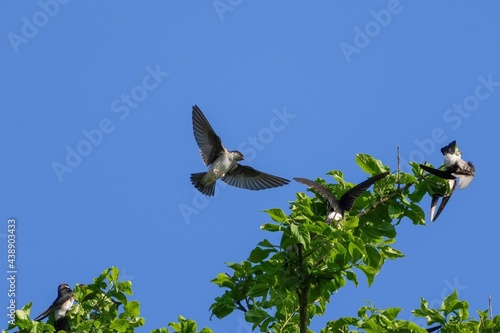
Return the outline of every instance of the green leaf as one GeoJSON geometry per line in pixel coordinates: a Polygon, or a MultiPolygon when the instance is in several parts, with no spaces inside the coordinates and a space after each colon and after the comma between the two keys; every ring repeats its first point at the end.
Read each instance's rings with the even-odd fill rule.
{"type": "Polygon", "coordinates": [[[385,316],[390,320],[395,320],[397,316],[402,309],[400,308],[389,308],[385,310],[381,313],[385,316]]]}
{"type": "Polygon", "coordinates": [[[122,292],[126,294],[131,295],[132,293],[132,282],[130,281],[122,281],[124,282],[119,282],[117,285],[117,289],[122,292]]]}
{"type": "Polygon", "coordinates": [[[372,267],[364,265],[359,265],[358,267],[366,276],[368,281],[368,285],[371,286],[374,280],[375,276],[375,275],[380,271],[372,267]]]}
{"type": "Polygon", "coordinates": [[[120,319],[116,318],[118,319],[113,320],[110,325],[109,328],[118,332],[126,332],[130,326],[128,321],[124,319],[120,319]]]}
{"type": "Polygon", "coordinates": [[[258,324],[268,317],[269,317],[269,314],[265,311],[261,309],[252,309],[246,312],[245,313],[245,318],[248,322],[256,324],[258,324]]]}
{"type": "Polygon", "coordinates": [[[262,261],[266,258],[268,257],[269,253],[274,252],[276,252],[274,250],[270,249],[265,249],[265,250],[259,247],[257,247],[252,250],[249,257],[248,258],[249,261],[254,263],[258,263],[262,261]]]}
{"type": "Polygon", "coordinates": [[[368,265],[379,270],[380,270],[381,267],[383,263],[383,258],[380,254],[377,249],[372,246],[366,246],[366,252],[368,256],[368,265]]]}
{"type": "Polygon", "coordinates": [[[283,210],[276,208],[272,208],[274,209],[264,210],[264,212],[267,212],[272,219],[277,222],[281,222],[280,223],[287,221],[287,217],[283,210]]]}
{"type": "Polygon", "coordinates": [[[228,291],[221,296],[222,297],[217,297],[215,298],[215,302],[210,306],[210,310],[212,310],[212,313],[211,318],[214,314],[218,319],[221,319],[232,313],[236,308],[235,302],[234,301],[228,291]]]}
{"type": "Polygon", "coordinates": [[[384,246],[379,249],[383,252],[386,257],[390,259],[394,259],[404,257],[404,254],[398,250],[393,248],[389,246],[384,246]]]}
{"type": "Polygon", "coordinates": [[[358,286],[358,283],[357,276],[353,271],[349,270],[347,270],[346,272],[345,270],[346,278],[349,280],[353,282],[356,287],[358,286]]]}
{"type": "Polygon", "coordinates": [[[296,242],[302,244],[307,247],[310,241],[310,235],[307,229],[308,228],[305,228],[303,224],[297,224],[293,223],[291,224],[290,225],[290,231],[296,242]]]}
{"type": "Polygon", "coordinates": [[[265,248],[267,247],[268,248],[274,248],[272,249],[276,248],[274,246],[269,240],[265,239],[264,240],[258,243],[258,246],[265,248]]]}
{"type": "Polygon", "coordinates": [[[361,169],[367,173],[371,175],[379,174],[386,171],[381,161],[375,159],[371,156],[366,154],[357,154],[356,157],[356,162],[361,169]]]}
{"type": "Polygon", "coordinates": [[[345,230],[355,229],[359,224],[359,218],[356,216],[348,216],[345,220],[344,218],[343,225],[345,230]]]}
{"type": "Polygon", "coordinates": [[[415,225],[425,225],[425,214],[422,209],[421,207],[414,203],[413,202],[405,212],[405,215],[410,218],[415,225]]]}
{"type": "Polygon", "coordinates": [[[391,203],[388,208],[388,212],[391,219],[398,219],[402,213],[402,209],[398,206],[391,203]]]}
{"type": "Polygon", "coordinates": [[[268,223],[261,225],[260,229],[272,232],[278,232],[283,230],[283,228],[281,225],[277,225],[272,223],[268,223]]]}
{"type": "Polygon", "coordinates": [[[268,292],[269,288],[267,284],[261,283],[253,285],[247,293],[247,296],[250,297],[255,297],[266,296],[268,292]]]}
{"type": "Polygon", "coordinates": [[[114,267],[111,267],[110,276],[110,280],[112,283],[116,285],[118,281],[119,273],[119,269],[117,267],[113,266],[114,267]]]}
{"type": "Polygon", "coordinates": [[[224,273],[219,273],[215,279],[211,280],[211,282],[221,287],[232,288],[234,287],[234,283],[231,278],[231,277],[224,273]]]}
{"type": "Polygon", "coordinates": [[[401,183],[406,184],[413,184],[418,182],[417,178],[414,176],[410,174],[404,173],[400,173],[400,175],[401,183]]]}
{"type": "Polygon", "coordinates": [[[127,315],[130,317],[134,318],[139,316],[140,314],[140,303],[136,301],[131,301],[127,303],[124,308],[127,315]]]}
{"type": "Polygon", "coordinates": [[[343,177],[343,173],[340,171],[336,170],[332,170],[327,173],[327,174],[333,176],[334,179],[343,187],[344,187],[346,183],[343,177]]]}

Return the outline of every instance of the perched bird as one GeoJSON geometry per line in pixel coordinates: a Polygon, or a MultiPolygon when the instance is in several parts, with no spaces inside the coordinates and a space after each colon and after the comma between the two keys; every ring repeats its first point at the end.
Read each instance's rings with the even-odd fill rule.
{"type": "Polygon", "coordinates": [[[344,217],[345,212],[350,211],[356,199],[373,184],[377,181],[382,179],[390,174],[388,171],[372,177],[364,181],[353,187],[343,194],[339,201],[337,200],[329,189],[314,181],[303,178],[293,178],[298,182],[304,184],[317,191],[322,197],[326,199],[329,206],[329,214],[328,212],[326,223],[330,223],[333,221],[338,221],[344,217]]]}
{"type": "Polygon", "coordinates": [[[215,132],[200,109],[195,105],[192,112],[193,129],[195,138],[200,150],[201,155],[204,162],[209,167],[207,172],[193,173],[190,178],[194,187],[207,196],[213,196],[215,192],[215,183],[219,179],[232,186],[252,190],[261,190],[285,185],[289,183],[289,180],[259,171],[249,166],[244,166],[237,162],[244,160],[243,154],[238,151],[229,151],[222,145],[221,140],[215,132]]]}
{"type": "Polygon", "coordinates": [[[434,194],[431,201],[431,209],[430,214],[432,223],[436,220],[443,210],[450,199],[456,187],[456,179],[458,179],[458,184],[461,189],[467,188],[475,175],[475,167],[471,162],[464,161],[461,157],[462,152],[458,148],[456,141],[453,141],[446,146],[441,148],[441,151],[444,157],[444,164],[442,169],[436,169],[420,163],[420,167],[429,173],[448,181],[450,192],[443,194],[434,194]],[[442,200],[436,213],[435,214],[436,207],[440,197],[442,197],[442,200]]]}
{"type": "Polygon", "coordinates": [[[67,311],[69,310],[72,305],[74,301],[74,296],[72,291],[68,284],[63,283],[58,286],[58,296],[50,306],[43,312],[34,319],[40,321],[47,317],[53,313],[54,315],[54,321],[57,322],[66,315],[67,311]]]}

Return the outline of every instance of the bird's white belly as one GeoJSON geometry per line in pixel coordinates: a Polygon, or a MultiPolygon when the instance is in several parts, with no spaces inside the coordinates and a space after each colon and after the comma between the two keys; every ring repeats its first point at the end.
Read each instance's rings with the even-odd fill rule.
{"type": "Polygon", "coordinates": [[[337,212],[333,211],[328,214],[328,220],[332,220],[337,221],[341,220],[343,216],[341,216],[343,215],[337,212]]]}
{"type": "Polygon", "coordinates": [[[461,159],[461,157],[460,155],[452,154],[446,154],[444,159],[444,163],[445,167],[450,167],[454,165],[457,161],[461,159]]]}
{"type": "Polygon", "coordinates": [[[232,169],[234,163],[228,159],[224,158],[220,158],[222,159],[217,159],[209,168],[207,175],[212,173],[214,177],[215,175],[215,179],[218,179],[224,176],[228,171],[232,169]]]}
{"type": "Polygon", "coordinates": [[[60,318],[65,316],[67,312],[73,304],[73,299],[69,299],[64,303],[55,311],[54,315],[54,319],[57,320],[60,318]]]}

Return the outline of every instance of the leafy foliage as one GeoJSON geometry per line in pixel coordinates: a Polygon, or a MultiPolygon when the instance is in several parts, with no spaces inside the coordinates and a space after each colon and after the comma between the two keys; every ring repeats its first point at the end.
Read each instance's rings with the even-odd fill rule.
{"type": "MultiPolygon", "coordinates": [[[[239,263],[226,263],[230,273],[220,273],[211,281],[225,291],[211,304],[212,317],[223,318],[236,311],[243,311],[246,321],[262,332],[310,333],[308,326],[315,315],[323,315],[332,295],[348,283],[374,285],[376,277],[387,260],[401,259],[405,255],[394,247],[397,234],[396,227],[403,221],[410,221],[416,226],[425,225],[425,214],[419,204],[424,195],[449,192],[448,182],[423,172],[417,163],[411,163],[412,174],[396,172],[375,183],[372,191],[367,191],[357,198],[352,209],[342,220],[331,224],[325,223],[327,212],[324,198],[318,195],[311,196],[301,192],[297,193],[295,201],[291,202],[289,215],[277,208],[265,210],[271,220],[261,226],[261,230],[281,235],[279,244],[274,244],[267,239],[262,240],[250,253],[247,259],[239,263]]],[[[429,308],[427,300],[422,299],[420,308],[412,311],[415,316],[426,318],[429,328],[423,328],[412,322],[398,319],[401,308],[378,309],[370,304],[362,306],[355,317],[343,317],[328,322],[322,333],[346,332],[443,332],[500,332],[500,315],[490,319],[487,311],[478,311],[479,320],[470,318],[467,302],[458,300],[458,293],[454,292],[445,298],[439,309],[429,308]]],[[[140,317],[140,303],[126,299],[132,292],[131,281],[118,281],[119,271],[115,266],[106,270],[89,285],[76,285],[74,292],[77,303],[67,315],[72,332],[112,332],[129,333],[144,325],[144,318],[140,317]]],[[[21,332],[55,332],[51,320],[46,323],[30,320],[31,302],[15,313],[15,325],[10,325],[8,331],[17,327],[21,332]]],[[[198,329],[195,321],[179,316],[177,322],[169,322],[168,327],[155,329],[152,333],[191,333],[212,333],[210,328],[198,329]]],[[[327,173],[337,182],[331,185],[321,178],[316,180],[339,198],[355,185],[345,180],[342,171],[333,170],[327,173]]],[[[366,154],[356,155],[357,165],[370,176],[389,171],[388,166],[366,154]]]]}
{"type": "MultiPolygon", "coordinates": [[[[127,296],[132,294],[132,285],[130,281],[119,281],[119,271],[115,266],[107,269],[90,284],[75,286],[74,293],[76,303],[66,315],[72,333],[107,333],[111,332],[122,333],[129,333],[134,332],[136,328],[144,325],[145,320],[140,315],[140,305],[138,301],[128,300],[127,296]]],[[[21,333],[30,333],[55,332],[52,318],[46,323],[30,320],[31,302],[21,309],[15,311],[15,324],[8,327],[8,331],[12,330],[17,327],[21,333]]],[[[187,320],[180,316],[178,324],[173,322],[169,324],[173,331],[179,333],[212,333],[211,329],[196,330],[196,323],[191,320],[187,320]]],[[[169,332],[168,328],[160,328],[152,332],[158,333],[169,332]]]]}
{"type": "MultiPolygon", "coordinates": [[[[221,296],[217,297],[211,307],[212,315],[222,319],[236,310],[245,312],[245,319],[263,332],[305,332],[314,316],[323,314],[332,294],[348,283],[352,283],[357,286],[362,281],[359,272],[365,277],[367,285],[371,286],[386,261],[405,257],[402,253],[394,247],[397,225],[406,218],[415,225],[425,225],[425,214],[418,203],[427,194],[446,191],[446,182],[433,176],[428,178],[418,164],[412,163],[413,174],[396,172],[375,183],[372,192],[367,191],[357,199],[352,210],[340,223],[325,224],[327,212],[324,198],[318,194],[312,197],[300,192],[296,196],[296,200],[290,203],[290,214],[276,208],[265,210],[271,221],[261,226],[262,230],[281,234],[280,244],[273,244],[267,240],[260,242],[247,259],[240,263],[227,263],[231,273],[220,273],[212,282],[225,290],[221,296]]],[[[427,332],[414,323],[395,320],[400,309],[378,310],[370,306],[364,306],[358,313],[358,318],[344,318],[330,322],[323,332],[348,332],[350,326],[363,329],[367,332],[427,332]]],[[[388,166],[366,154],[358,154],[355,161],[361,169],[371,176],[389,171],[388,166]]],[[[341,171],[333,170],[327,173],[336,180],[337,184],[329,184],[319,177],[316,181],[326,187],[338,198],[355,185],[345,180],[341,171]]],[[[446,326],[443,320],[433,322],[446,326]]]]}

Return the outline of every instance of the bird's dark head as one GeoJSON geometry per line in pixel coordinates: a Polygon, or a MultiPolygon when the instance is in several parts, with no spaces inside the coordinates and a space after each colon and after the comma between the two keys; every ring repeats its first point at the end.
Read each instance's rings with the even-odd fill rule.
{"type": "Polygon", "coordinates": [[[230,152],[232,153],[234,159],[237,161],[239,161],[244,160],[244,156],[243,155],[240,151],[235,150],[230,152]]]}
{"type": "Polygon", "coordinates": [[[449,154],[454,155],[460,156],[461,154],[460,150],[459,150],[455,140],[451,142],[448,145],[441,148],[441,151],[443,155],[449,154]]]}
{"type": "Polygon", "coordinates": [[[67,283],[63,283],[58,286],[58,294],[60,294],[69,290],[70,292],[71,290],[71,289],[67,283]]]}

